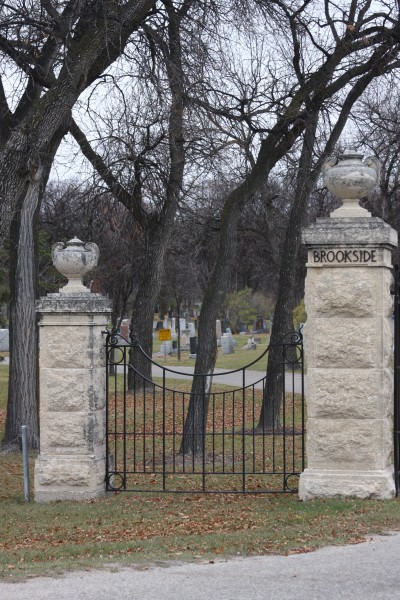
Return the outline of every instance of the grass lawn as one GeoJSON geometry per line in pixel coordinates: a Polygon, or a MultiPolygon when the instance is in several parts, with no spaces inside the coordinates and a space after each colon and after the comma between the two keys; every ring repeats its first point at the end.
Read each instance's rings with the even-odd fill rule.
{"type": "MultiPolygon", "coordinates": [[[[0,576],[11,580],[43,574],[57,573],[67,569],[98,567],[108,565],[180,560],[197,561],[211,561],[217,556],[255,555],[274,553],[301,553],[324,545],[358,543],[368,534],[400,530],[400,503],[397,499],[389,501],[332,500],[301,502],[295,496],[273,495],[249,496],[237,495],[193,495],[129,494],[117,493],[96,501],[74,502],[57,502],[47,505],[23,502],[22,460],[20,454],[0,454],[0,472],[2,476],[0,492],[0,576]]],[[[7,375],[7,367],[0,364],[0,429],[4,426],[7,375]]],[[[35,456],[31,455],[31,471],[35,456]]]]}

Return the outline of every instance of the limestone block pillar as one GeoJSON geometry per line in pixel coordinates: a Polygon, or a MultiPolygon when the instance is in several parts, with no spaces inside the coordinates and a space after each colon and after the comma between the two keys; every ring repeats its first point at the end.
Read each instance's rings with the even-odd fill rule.
{"type": "MultiPolygon", "coordinates": [[[[350,192],[351,182],[359,176],[361,160],[353,154],[344,191],[334,191],[345,203],[328,218],[318,219],[316,223],[303,232],[303,241],[308,247],[308,257],[305,300],[307,319],[304,338],[307,367],[307,469],[300,476],[299,496],[304,500],[316,497],[351,496],[386,499],[395,495],[395,489],[391,453],[393,446],[393,376],[391,368],[393,341],[391,282],[391,250],[397,246],[397,233],[381,219],[370,217],[369,213],[350,200],[365,194],[363,189],[350,192]]],[[[342,161],[351,162],[344,154],[342,161]]]]}
{"type": "Polygon", "coordinates": [[[57,245],[53,250],[53,260],[58,269],[69,278],[69,283],[57,293],[48,295],[38,301],[37,308],[40,318],[39,345],[40,393],[40,452],[35,465],[35,498],[38,503],[62,499],[81,500],[105,495],[106,454],[105,449],[105,387],[106,381],[104,340],[102,333],[107,325],[111,310],[109,300],[99,294],[93,294],[82,284],[81,277],[97,263],[98,249],[94,244],[85,244],[75,239],[68,242],[64,250],[62,245],[57,245]],[[58,264],[62,258],[64,262],[74,263],[73,274],[58,264]]]}

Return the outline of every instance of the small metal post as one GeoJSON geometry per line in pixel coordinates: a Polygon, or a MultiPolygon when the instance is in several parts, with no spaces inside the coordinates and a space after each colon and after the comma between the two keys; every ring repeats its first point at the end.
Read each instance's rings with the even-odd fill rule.
{"type": "Polygon", "coordinates": [[[27,426],[23,425],[21,428],[22,445],[23,463],[24,487],[24,501],[29,503],[30,497],[30,492],[29,469],[29,458],[28,454],[27,431],[27,426]]]}

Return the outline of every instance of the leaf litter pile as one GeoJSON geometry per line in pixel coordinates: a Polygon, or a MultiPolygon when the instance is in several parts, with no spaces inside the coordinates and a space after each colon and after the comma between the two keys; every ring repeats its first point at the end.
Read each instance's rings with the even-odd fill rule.
{"type": "MultiPolygon", "coordinates": [[[[289,473],[300,473],[302,454],[302,409],[300,396],[287,394],[281,408],[281,422],[285,424],[285,440],[283,440],[283,429],[261,435],[257,428],[263,397],[262,390],[247,389],[244,396],[241,390],[224,386],[215,386],[216,390],[210,396],[203,455],[191,453],[183,455],[179,453],[183,437],[184,425],[188,410],[190,394],[186,390],[187,382],[165,393],[156,385],[137,390],[135,395],[120,393],[117,387],[124,385],[123,378],[115,380],[115,390],[109,399],[108,424],[110,451],[114,458],[114,472],[119,473],[126,472],[125,482],[126,488],[132,491],[161,491],[163,483],[168,490],[200,491],[203,484],[201,473],[207,474],[205,489],[211,491],[241,491],[244,485],[248,491],[281,491],[283,478],[289,473]],[[168,476],[165,481],[160,477],[164,471],[168,476]]],[[[117,490],[120,481],[117,477],[115,484],[117,490]]]]}

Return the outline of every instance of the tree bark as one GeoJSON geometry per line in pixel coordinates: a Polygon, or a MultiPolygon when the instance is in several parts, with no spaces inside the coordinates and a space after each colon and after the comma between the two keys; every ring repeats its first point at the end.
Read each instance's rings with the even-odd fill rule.
{"type": "Polygon", "coordinates": [[[305,211],[309,197],[317,176],[311,177],[313,154],[318,118],[318,114],[310,115],[304,138],[299,164],[294,202],[290,214],[289,223],[286,231],[285,242],[280,271],[278,294],[274,314],[269,348],[266,385],[259,421],[257,428],[263,430],[270,429],[277,430],[280,426],[280,413],[284,374],[284,358],[281,344],[288,341],[285,337],[293,330],[293,320],[292,313],[297,301],[296,294],[296,267],[299,250],[301,246],[301,232],[305,211]]]}
{"type": "Polygon", "coordinates": [[[4,444],[13,449],[19,449],[18,437],[21,430],[21,425],[27,425],[28,442],[30,449],[38,449],[39,443],[38,359],[37,319],[35,309],[35,302],[37,295],[37,259],[36,224],[42,198],[47,184],[55,154],[65,130],[60,128],[49,146],[45,161],[38,166],[34,165],[30,168],[26,195],[18,213],[14,216],[10,234],[10,265],[14,265],[9,274],[10,286],[10,364],[7,409],[4,444]]]}
{"type": "Polygon", "coordinates": [[[221,220],[221,227],[219,253],[216,267],[202,303],[198,326],[197,354],[188,411],[185,421],[180,451],[181,454],[202,454],[204,450],[205,431],[209,404],[209,395],[217,353],[216,324],[219,309],[223,301],[236,251],[237,235],[237,225],[243,198],[239,193],[232,193],[230,202],[225,205],[221,220]]]}
{"type": "MultiPolygon", "coordinates": [[[[154,310],[161,287],[165,254],[168,246],[172,225],[175,217],[176,203],[171,203],[167,210],[164,222],[147,231],[147,244],[145,262],[143,266],[143,274],[134,303],[130,328],[131,342],[137,342],[148,356],[152,357],[154,310]]],[[[145,380],[152,382],[151,363],[135,346],[130,353],[130,364],[134,368],[129,370],[128,385],[129,390],[144,386],[145,380]],[[134,374],[139,373],[140,377],[134,374]]]]}
{"type": "Polygon", "coordinates": [[[35,308],[36,290],[36,279],[34,217],[39,204],[41,185],[42,167],[32,176],[24,202],[12,223],[10,245],[10,265],[15,265],[10,270],[10,362],[8,398],[4,445],[18,450],[22,424],[27,426],[28,442],[30,448],[37,449],[39,445],[39,426],[37,393],[38,389],[37,370],[37,333],[35,308]]]}

